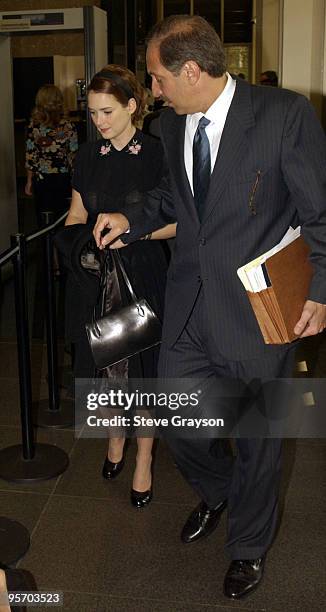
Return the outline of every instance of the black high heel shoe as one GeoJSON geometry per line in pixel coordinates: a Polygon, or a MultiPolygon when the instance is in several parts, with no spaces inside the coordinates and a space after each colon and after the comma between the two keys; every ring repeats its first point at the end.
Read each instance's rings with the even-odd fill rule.
{"type": "Polygon", "coordinates": [[[152,488],[144,492],[139,492],[132,488],[130,497],[132,505],[137,508],[141,508],[145,507],[151,502],[152,498],[152,488]]]}
{"type": "Polygon", "coordinates": [[[124,466],[124,457],[122,457],[121,461],[120,461],[116,463],[112,462],[106,456],[102,471],[102,477],[108,480],[111,480],[115,478],[119,475],[122,470],[124,466]]]}

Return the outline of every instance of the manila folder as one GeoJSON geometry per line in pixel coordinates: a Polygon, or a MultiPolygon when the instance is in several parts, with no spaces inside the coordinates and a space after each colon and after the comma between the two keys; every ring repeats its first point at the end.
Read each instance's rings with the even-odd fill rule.
{"type": "Polygon", "coordinates": [[[265,264],[270,283],[268,287],[256,293],[247,292],[266,344],[278,344],[287,343],[297,338],[293,331],[295,325],[301,317],[303,306],[308,297],[309,288],[313,272],[312,266],[309,260],[309,248],[301,235],[291,243],[267,259],[265,264]]]}

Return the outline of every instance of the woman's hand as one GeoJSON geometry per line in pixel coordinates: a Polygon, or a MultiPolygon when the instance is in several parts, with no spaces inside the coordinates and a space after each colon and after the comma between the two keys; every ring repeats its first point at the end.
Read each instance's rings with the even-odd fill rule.
{"type": "Polygon", "coordinates": [[[33,195],[32,186],[32,181],[27,180],[25,186],[25,190],[24,188],[25,193],[27,196],[31,196],[33,195]]]}
{"type": "Polygon", "coordinates": [[[127,218],[123,214],[119,213],[102,213],[98,215],[96,223],[93,232],[95,240],[97,245],[99,249],[104,249],[106,245],[110,244],[110,248],[116,248],[112,244],[118,237],[126,232],[129,228],[129,223],[127,218]],[[104,229],[110,230],[105,236],[101,236],[104,229]]]}
{"type": "Polygon", "coordinates": [[[24,191],[27,196],[32,196],[33,194],[32,184],[33,174],[32,170],[28,169],[27,170],[27,175],[25,187],[24,191]]]}
{"type": "MultiPolygon", "coordinates": [[[[142,240],[160,240],[165,239],[172,238],[176,236],[176,228],[177,224],[176,223],[170,224],[158,230],[154,231],[139,239],[142,240]]],[[[119,238],[110,244],[110,249],[119,249],[129,245],[123,243],[119,238]]]]}

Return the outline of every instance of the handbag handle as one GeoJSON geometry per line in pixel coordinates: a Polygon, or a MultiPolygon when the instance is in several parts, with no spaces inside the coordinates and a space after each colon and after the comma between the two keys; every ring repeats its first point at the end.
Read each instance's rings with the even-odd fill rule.
{"type": "Polygon", "coordinates": [[[138,298],[133,289],[130,281],[128,276],[126,272],[120,255],[118,251],[119,250],[113,250],[112,253],[115,260],[115,263],[121,272],[123,278],[127,288],[133,301],[137,301],[138,298]]]}

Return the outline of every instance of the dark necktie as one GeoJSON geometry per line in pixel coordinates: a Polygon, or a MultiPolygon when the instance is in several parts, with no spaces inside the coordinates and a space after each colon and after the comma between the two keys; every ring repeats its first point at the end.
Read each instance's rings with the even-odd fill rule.
{"type": "Polygon", "coordinates": [[[201,220],[209,186],[211,171],[210,146],[208,138],[205,129],[210,122],[207,118],[203,116],[198,123],[193,142],[193,188],[195,204],[198,212],[199,219],[201,220]]]}

